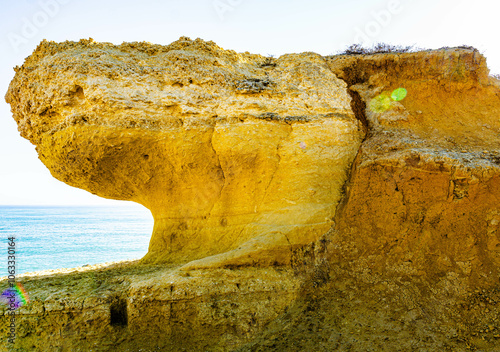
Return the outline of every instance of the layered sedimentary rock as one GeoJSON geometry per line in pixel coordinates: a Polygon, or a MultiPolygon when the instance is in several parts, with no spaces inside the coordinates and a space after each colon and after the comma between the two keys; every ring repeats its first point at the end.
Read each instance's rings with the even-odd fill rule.
{"type": "Polygon", "coordinates": [[[368,132],[354,163],[343,200],[337,211],[333,228],[323,239],[327,246],[325,264],[316,268],[326,280],[313,280],[319,287],[301,296],[290,310],[239,351],[266,351],[271,344],[274,350],[298,351],[302,350],[407,351],[497,351],[500,344],[499,318],[500,310],[500,81],[489,76],[485,60],[476,50],[458,48],[417,53],[339,56],[327,58],[332,71],[347,82],[357,105],[356,111],[366,119],[368,132]],[[402,100],[399,93],[403,87],[406,94],[402,100]]]}
{"type": "Polygon", "coordinates": [[[500,219],[500,92],[498,80],[488,76],[485,59],[475,50],[450,49],[430,53],[426,52],[351,58],[347,62],[335,57],[330,60],[334,72],[348,81],[366,105],[366,117],[370,133],[359,150],[341,210],[337,215],[336,231],[357,253],[361,252],[385,271],[407,271],[425,280],[453,274],[465,280],[472,287],[479,281],[498,284],[500,261],[500,234],[497,229],[500,219]],[[408,92],[403,101],[388,101],[387,107],[380,108],[381,96],[387,95],[402,86],[408,92]],[[343,67],[338,69],[339,61],[343,67]]]}
{"type": "MultiPolygon", "coordinates": [[[[262,330],[266,322],[274,320],[296,300],[302,280],[292,270],[280,268],[244,269],[239,270],[223,269],[185,272],[165,265],[139,265],[135,263],[126,263],[91,270],[38,277],[23,277],[22,282],[29,292],[31,303],[18,309],[16,317],[16,344],[10,344],[3,338],[0,344],[0,351],[66,351],[70,352],[111,351],[224,351],[234,349],[249,341],[262,330]]],[[[6,337],[10,325],[2,319],[0,333],[6,337]]],[[[2,318],[9,317],[6,310],[1,305],[0,310],[2,318]]]]}
{"type": "Polygon", "coordinates": [[[17,71],[6,96],[22,135],[36,145],[41,160],[56,178],[73,186],[82,188],[103,197],[135,201],[150,209],[155,219],[155,225],[146,262],[182,262],[239,249],[215,260],[231,266],[233,261],[264,264],[289,262],[290,247],[306,244],[316,239],[330,227],[347,173],[363,137],[362,127],[350,108],[351,99],[346,90],[346,84],[332,73],[323,57],[313,53],[285,55],[276,60],[247,53],[240,54],[220,48],[211,42],[183,38],[166,47],[144,43],[125,43],[119,46],[89,41],[60,43],[43,42],[17,71]]]}
{"type": "Polygon", "coordinates": [[[37,346],[110,351],[146,350],[192,351],[497,351],[500,343],[500,201],[500,81],[489,76],[485,58],[471,47],[418,52],[323,57],[310,53],[287,55],[274,59],[222,50],[214,44],[183,38],[167,47],[138,43],[115,46],[88,41],[58,44],[44,42],[18,71],[7,95],[22,134],[36,144],[42,160],[57,178],[105,197],[134,200],[150,208],[155,216],[155,229],[146,261],[173,262],[171,267],[144,265],[51,278],[25,279],[25,287],[35,295],[32,305],[20,309],[19,323],[23,335],[19,347],[37,346]],[[76,287],[72,293],[60,286],[76,287]]]}
{"type": "Polygon", "coordinates": [[[485,60],[476,50],[449,49],[428,52],[329,57],[329,64],[334,73],[348,82],[358,110],[366,120],[368,132],[354,163],[343,200],[337,211],[333,228],[323,239],[327,246],[325,263],[315,268],[321,275],[312,275],[312,281],[318,287],[301,296],[287,313],[239,351],[266,351],[266,345],[277,351],[325,350],[382,351],[497,351],[500,344],[499,318],[500,312],[500,81],[489,76],[485,60]],[[403,87],[406,94],[402,100],[398,93],[403,87]]]}

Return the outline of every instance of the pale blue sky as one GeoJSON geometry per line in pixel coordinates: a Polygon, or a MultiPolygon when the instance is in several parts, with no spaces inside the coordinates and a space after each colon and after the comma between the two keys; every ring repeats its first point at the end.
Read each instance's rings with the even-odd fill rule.
{"type": "Polygon", "coordinates": [[[379,42],[433,48],[466,44],[477,47],[487,58],[491,72],[500,73],[500,59],[497,0],[479,0],[473,3],[465,0],[351,0],[342,1],[310,0],[305,1],[287,0],[145,0],[138,1],[122,0],[0,0],[0,91],[2,98],[0,102],[0,204],[119,204],[115,201],[101,199],[84,191],[70,187],[54,179],[39,160],[33,146],[19,135],[9,107],[4,101],[3,96],[14,73],[12,68],[23,63],[24,58],[30,54],[42,39],[61,41],[92,37],[96,40],[118,44],[124,41],[147,41],[160,44],[168,44],[182,36],[212,40],[224,48],[278,56],[282,53],[312,51],[325,55],[335,53],[353,42],[363,42],[367,45],[379,42]]]}

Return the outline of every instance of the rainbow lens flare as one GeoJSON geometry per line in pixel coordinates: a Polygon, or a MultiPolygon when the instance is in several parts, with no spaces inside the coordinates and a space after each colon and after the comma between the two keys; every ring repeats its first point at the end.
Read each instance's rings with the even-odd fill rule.
{"type": "Polygon", "coordinates": [[[21,283],[17,283],[12,287],[5,289],[0,296],[0,301],[8,306],[12,311],[20,307],[29,303],[29,297],[25,289],[21,283]]]}

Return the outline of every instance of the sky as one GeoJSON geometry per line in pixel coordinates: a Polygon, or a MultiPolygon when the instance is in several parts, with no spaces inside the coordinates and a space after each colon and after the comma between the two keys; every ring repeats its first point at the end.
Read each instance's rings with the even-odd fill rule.
{"type": "Polygon", "coordinates": [[[13,67],[21,65],[43,39],[56,41],[77,40],[91,37],[95,40],[117,44],[133,41],[143,41],[166,45],[183,36],[213,41],[223,48],[238,51],[278,56],[286,53],[311,51],[324,55],[335,54],[354,42],[369,46],[381,42],[396,45],[413,45],[420,48],[467,45],[473,46],[486,56],[491,73],[500,73],[500,55],[497,0],[478,0],[473,3],[465,0],[306,0],[140,0],[0,0],[0,133],[0,205],[125,205],[129,203],[100,198],[85,191],[71,187],[55,179],[38,159],[34,146],[20,136],[8,105],[3,97],[14,74],[13,67]]]}

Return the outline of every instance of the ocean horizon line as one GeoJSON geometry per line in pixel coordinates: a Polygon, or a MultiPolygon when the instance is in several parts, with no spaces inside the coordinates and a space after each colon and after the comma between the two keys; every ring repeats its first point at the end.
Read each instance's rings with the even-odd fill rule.
{"type": "Polygon", "coordinates": [[[76,204],[0,204],[0,207],[113,207],[117,206],[120,207],[132,207],[139,206],[144,207],[146,210],[147,208],[140,204],[138,203],[132,202],[129,204],[112,204],[108,205],[102,204],[80,204],[82,205],[76,204]]]}

